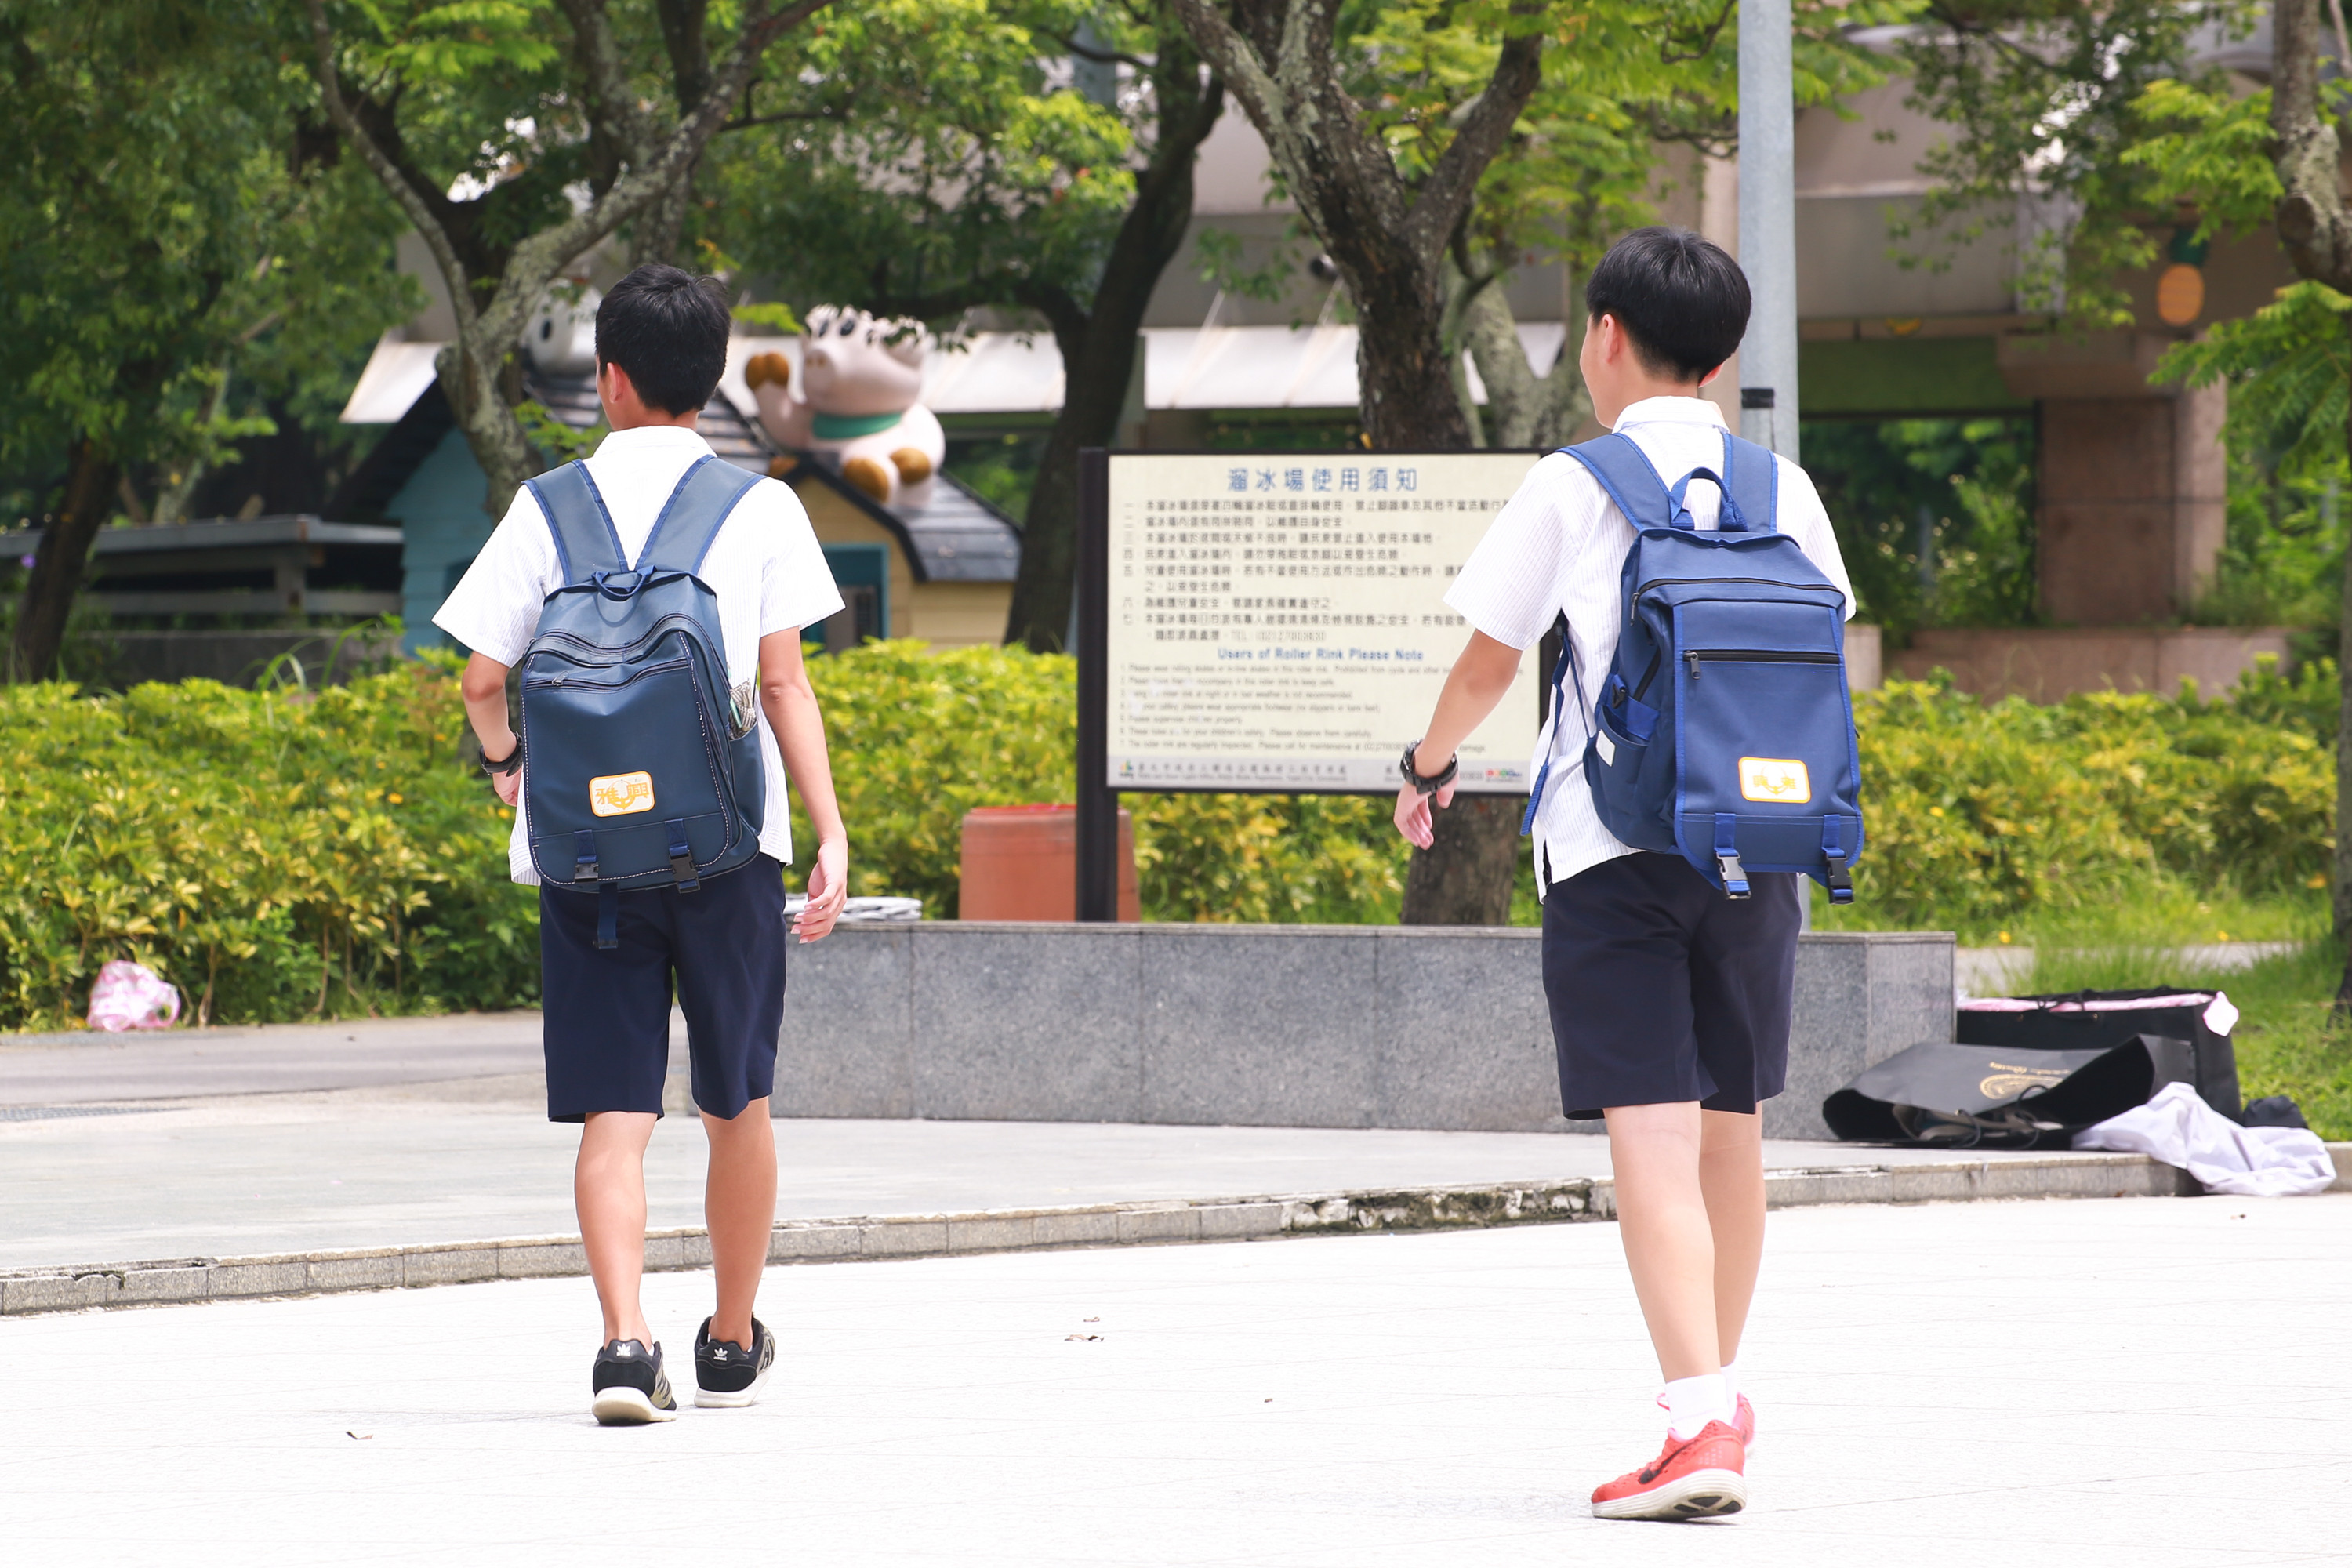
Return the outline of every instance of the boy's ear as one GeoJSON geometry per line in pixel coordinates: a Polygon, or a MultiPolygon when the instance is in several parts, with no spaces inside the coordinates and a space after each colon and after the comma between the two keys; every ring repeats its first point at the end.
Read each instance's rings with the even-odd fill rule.
{"type": "Polygon", "coordinates": [[[1725,361],[1707,371],[1699,379],[1697,384],[1703,388],[1710,384],[1719,377],[1728,361],[1725,361]]]}

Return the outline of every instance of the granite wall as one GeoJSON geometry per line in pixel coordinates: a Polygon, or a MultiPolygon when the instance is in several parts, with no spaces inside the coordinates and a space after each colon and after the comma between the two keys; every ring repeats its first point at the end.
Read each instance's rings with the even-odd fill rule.
{"type": "MultiPolygon", "coordinates": [[[[1076,1121],[1515,1131],[1599,1131],[1561,1118],[1536,931],[1515,929],[928,923],[841,928],[824,942],[793,951],[775,1093],[779,1116],[1076,1121]]],[[[1953,939],[1937,933],[1806,934],[1800,942],[1789,1092],[1767,1105],[1768,1136],[1821,1138],[1820,1100],[1865,1067],[1917,1040],[1952,1038],[1953,939]]]]}

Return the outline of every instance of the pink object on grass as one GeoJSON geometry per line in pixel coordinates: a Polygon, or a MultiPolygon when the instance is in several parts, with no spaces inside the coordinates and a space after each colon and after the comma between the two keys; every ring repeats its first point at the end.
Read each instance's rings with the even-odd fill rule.
{"type": "Polygon", "coordinates": [[[88,1021],[90,1028],[110,1032],[168,1027],[177,1020],[181,1007],[180,992],[140,963],[117,960],[105,963],[92,989],[88,1021]]]}

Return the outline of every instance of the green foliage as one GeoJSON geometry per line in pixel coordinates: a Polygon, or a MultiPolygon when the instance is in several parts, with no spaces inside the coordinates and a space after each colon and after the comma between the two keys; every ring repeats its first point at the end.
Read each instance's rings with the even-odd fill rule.
{"type": "Polygon", "coordinates": [[[1914,213],[1895,222],[1896,239],[1914,243],[1912,264],[1946,267],[1955,250],[2016,224],[2021,209],[2037,211],[2041,226],[2015,236],[2021,301],[2084,326],[2129,326],[2133,320],[2126,275],[2156,260],[2161,237],[2147,220],[2193,192],[2242,211],[2253,174],[2229,160],[2261,142],[2242,110],[2225,110],[2230,86],[2220,69],[2192,72],[2189,61],[2203,37],[2244,37],[2259,16],[2253,0],[2123,0],[2090,6],[2068,0],[1928,0],[1918,26],[1895,46],[1914,88],[1906,102],[1951,128],[1919,164],[1936,184],[1914,213]]]}
{"type": "Polygon", "coordinates": [[[2032,420],[2017,418],[1813,422],[1804,428],[1806,463],[1831,517],[1864,615],[1900,639],[1920,626],[2022,626],[2035,620],[2032,512],[2035,451],[2032,420]],[[1928,516],[1927,547],[1931,571],[1922,575],[1920,514],[1928,516]]]}
{"type": "Polygon", "coordinates": [[[2249,684],[2249,708],[2147,695],[2088,694],[2046,708],[2012,698],[1989,707],[1944,685],[1896,681],[1856,698],[1868,840],[1856,877],[1856,902],[1833,919],[1840,927],[1949,929],[1973,940],[2080,918],[2118,904],[2183,896],[2192,903],[2219,896],[2299,898],[2326,886],[2332,855],[2335,776],[2331,746],[2293,720],[2321,700],[2333,672],[2288,683],[2269,668],[2249,684]]]}
{"type": "Polygon", "coordinates": [[[0,484],[26,512],[42,506],[69,442],[85,437],[114,462],[183,466],[220,462],[238,440],[276,429],[255,404],[224,396],[230,379],[308,417],[349,392],[348,379],[379,331],[414,306],[390,265],[395,224],[362,172],[317,156],[303,130],[313,90],[299,68],[285,64],[276,23],[267,7],[184,5],[142,0],[94,7],[44,0],[0,0],[0,79],[15,132],[0,188],[0,484]]]}
{"type": "Polygon", "coordinates": [[[92,698],[56,683],[0,689],[0,1028],[61,1027],[81,1013],[97,970],[110,958],[137,959],[181,987],[196,1016],[220,1022],[530,1005],[538,989],[535,897],[506,877],[507,817],[478,776],[456,762],[459,709],[454,663],[413,665],[312,695],[246,692],[203,680],[92,698]]]}
{"type": "MultiPolygon", "coordinates": [[[[801,307],[845,301],[892,307],[950,328],[972,306],[1029,303],[1052,293],[1089,299],[1115,233],[1134,196],[1136,131],[1121,110],[1098,105],[1048,79],[1048,68],[1089,13],[1083,5],[962,0],[866,0],[831,7],[815,25],[782,41],[747,106],[745,132],[716,142],[709,158],[718,195],[712,217],[728,250],[801,307]]],[[[1126,34],[1150,33],[1120,14],[1126,34]]]]}
{"type": "MultiPolygon", "coordinates": [[[[852,892],[921,897],[930,918],[953,918],[958,909],[961,817],[975,806],[1072,801],[1075,795],[1075,662],[1065,656],[1034,654],[1018,647],[928,652],[919,641],[878,642],[810,662],[811,677],[825,715],[836,788],[851,837],[852,892]]],[[[1354,922],[1393,919],[1401,898],[1404,849],[1389,824],[1387,802],[1353,797],[1177,795],[1132,797],[1141,897],[1147,920],[1354,922]]],[[[795,801],[795,842],[814,841],[795,801]]]]}
{"type": "Polygon", "coordinates": [[[2174,344],[2159,365],[2156,378],[2200,385],[2226,381],[2231,398],[2224,433],[2230,463],[2228,531],[2214,593],[2196,610],[2196,619],[2212,623],[2334,627],[2339,618],[2345,538],[2341,500],[2351,474],[2345,450],[2352,300],[2320,284],[2305,280],[2280,290],[2273,302],[2249,317],[2218,323],[2200,340],[2174,344]]]}

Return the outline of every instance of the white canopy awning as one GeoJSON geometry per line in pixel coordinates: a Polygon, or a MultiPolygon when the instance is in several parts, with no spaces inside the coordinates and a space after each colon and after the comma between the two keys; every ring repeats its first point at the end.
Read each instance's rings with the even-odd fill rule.
{"type": "MultiPolygon", "coordinates": [[[[1145,329],[1145,405],[1154,410],[1354,409],[1359,404],[1356,368],[1358,335],[1354,326],[1258,326],[1145,329]]],[[[924,403],[939,415],[1055,414],[1065,396],[1060,356],[1049,333],[982,332],[971,336],[957,349],[932,348],[925,367],[924,403]]],[[[379,342],[341,417],[351,424],[397,421],[433,382],[436,343],[397,342],[388,336],[379,342]]],[[[754,354],[782,352],[800,374],[801,339],[782,337],[740,337],[732,340],[720,390],[747,416],[757,409],[742,368],[754,354]]],[[[1541,374],[1552,367],[1566,339],[1564,322],[1535,321],[1518,324],[1518,336],[1530,365],[1541,374]]],[[[1474,400],[1486,402],[1484,384],[1471,367],[1467,377],[1474,400]]]]}

